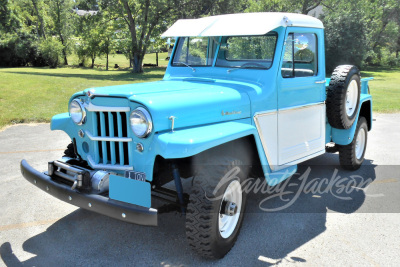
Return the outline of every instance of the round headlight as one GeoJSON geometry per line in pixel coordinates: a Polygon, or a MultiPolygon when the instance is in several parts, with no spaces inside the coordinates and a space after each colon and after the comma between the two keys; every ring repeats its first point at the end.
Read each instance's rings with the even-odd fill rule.
{"type": "Polygon", "coordinates": [[[149,112],[145,109],[140,107],[134,110],[133,110],[130,116],[130,120],[131,128],[135,135],[140,138],[144,138],[148,136],[151,133],[152,129],[152,123],[151,118],[149,112]]]}
{"type": "Polygon", "coordinates": [[[84,123],[85,122],[86,114],[85,110],[82,104],[79,100],[75,99],[70,103],[69,107],[69,111],[71,119],[78,125],[80,125],[84,123]]]}

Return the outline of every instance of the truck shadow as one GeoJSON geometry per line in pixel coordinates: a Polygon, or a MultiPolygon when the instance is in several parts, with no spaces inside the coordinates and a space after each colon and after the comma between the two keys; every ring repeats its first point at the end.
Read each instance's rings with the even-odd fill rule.
{"type": "Polygon", "coordinates": [[[361,207],[365,199],[364,188],[375,179],[375,166],[367,159],[361,169],[355,172],[342,171],[338,165],[337,156],[328,154],[302,163],[298,169],[298,174],[290,178],[287,189],[279,191],[276,186],[274,192],[262,193],[251,193],[248,200],[244,223],[237,241],[230,253],[224,258],[216,262],[204,260],[191,251],[186,242],[184,216],[174,213],[159,215],[159,227],[148,227],[128,224],[81,209],[76,210],[53,224],[45,231],[25,241],[22,250],[37,255],[22,262],[13,254],[11,244],[7,242],[1,245],[0,250],[1,258],[7,266],[29,266],[56,265],[60,266],[83,265],[135,265],[192,265],[201,266],[245,263],[250,266],[257,265],[267,266],[284,262],[307,262],[307,260],[292,254],[296,249],[318,236],[326,230],[326,218],[329,211],[344,213],[354,213],[361,207]],[[318,180],[325,177],[329,180],[357,175],[364,178],[363,183],[351,182],[356,178],[348,179],[346,183],[327,185],[320,184],[321,192],[304,190],[302,174],[306,173],[311,168],[306,181],[318,180]],[[276,192],[295,192],[282,195],[282,199],[276,192]],[[297,198],[284,209],[279,209],[293,199],[297,198]],[[340,191],[343,185],[351,189],[340,191]],[[327,188],[327,193],[320,193],[327,188]]]}
{"type": "Polygon", "coordinates": [[[17,70],[9,71],[5,71],[5,72],[14,74],[27,75],[43,76],[50,77],[73,78],[78,78],[91,80],[112,81],[122,81],[120,82],[128,81],[132,81],[139,80],[144,82],[148,81],[152,81],[156,79],[160,80],[164,77],[165,68],[161,67],[155,68],[144,68],[144,72],[140,74],[133,73],[128,70],[121,70],[108,72],[103,70],[93,69],[87,69],[92,70],[96,73],[73,73],[67,72],[65,73],[52,71],[50,68],[47,72],[42,71],[46,69],[40,68],[32,68],[32,70],[38,70],[38,72],[34,71],[15,71],[17,70]],[[161,73],[154,73],[154,71],[158,71],[161,73]]]}

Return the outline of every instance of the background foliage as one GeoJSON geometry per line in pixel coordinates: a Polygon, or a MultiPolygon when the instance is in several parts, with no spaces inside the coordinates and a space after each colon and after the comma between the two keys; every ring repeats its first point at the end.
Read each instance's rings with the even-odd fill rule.
{"type": "Polygon", "coordinates": [[[88,62],[90,67],[94,68],[96,60],[103,57],[108,59],[109,55],[117,52],[125,55],[131,61],[132,72],[142,72],[143,59],[146,53],[166,51],[167,47],[164,40],[159,39],[160,34],[179,18],[194,18],[212,15],[242,12],[261,12],[272,11],[295,12],[317,16],[322,20],[325,26],[326,59],[327,71],[331,71],[338,64],[353,64],[360,67],[371,66],[386,66],[391,67],[400,65],[399,53],[400,49],[400,1],[395,0],[191,0],[14,0],[0,0],[0,66],[6,67],[17,66],[51,66],[68,65],[70,57],[79,56],[79,65],[84,66],[88,62]]]}

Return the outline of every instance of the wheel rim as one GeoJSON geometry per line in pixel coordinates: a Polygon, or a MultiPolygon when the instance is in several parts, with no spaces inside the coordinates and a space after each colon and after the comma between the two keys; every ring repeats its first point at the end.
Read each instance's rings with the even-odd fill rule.
{"type": "Polygon", "coordinates": [[[351,117],[355,112],[358,98],[358,85],[356,80],[352,80],[349,85],[347,89],[346,98],[346,112],[347,116],[351,117]]]}
{"type": "Polygon", "coordinates": [[[366,139],[366,133],[364,128],[360,128],[360,129],[357,135],[356,142],[356,146],[355,151],[356,157],[357,159],[361,159],[363,155],[365,149],[366,139]]]}
{"type": "Polygon", "coordinates": [[[235,229],[237,225],[240,215],[242,203],[242,190],[239,181],[233,180],[228,186],[225,191],[221,203],[219,213],[219,219],[218,224],[220,235],[225,239],[231,236],[235,229]],[[227,201],[235,203],[237,206],[237,211],[235,215],[231,216],[222,214],[222,202],[227,201]]]}

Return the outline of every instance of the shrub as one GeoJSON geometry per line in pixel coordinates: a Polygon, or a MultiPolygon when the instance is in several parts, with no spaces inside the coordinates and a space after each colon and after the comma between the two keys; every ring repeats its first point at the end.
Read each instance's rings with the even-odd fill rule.
{"type": "Polygon", "coordinates": [[[49,37],[48,39],[42,40],[39,44],[39,52],[47,64],[49,66],[52,68],[56,68],[62,55],[63,46],[61,42],[54,38],[49,37]]]}

